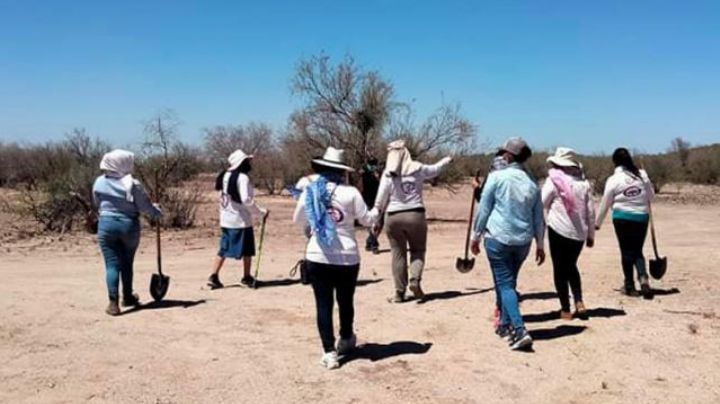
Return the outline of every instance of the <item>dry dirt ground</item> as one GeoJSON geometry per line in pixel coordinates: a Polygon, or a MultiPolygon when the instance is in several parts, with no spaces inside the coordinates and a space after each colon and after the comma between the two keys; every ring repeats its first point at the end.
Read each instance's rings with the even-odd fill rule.
{"type": "MultiPolygon", "coordinates": [[[[360,285],[356,295],[356,329],[361,347],[334,372],[319,366],[320,344],[315,325],[312,290],[287,279],[289,269],[302,254],[303,238],[289,220],[293,202],[287,197],[262,197],[260,201],[272,209],[260,277],[266,283],[256,291],[238,287],[239,266],[233,262],[220,275],[228,287],[210,292],[204,285],[219,236],[212,202],[202,206],[203,227],[187,232],[169,232],[164,235],[164,269],[173,278],[167,300],[112,318],[104,314],[106,292],[102,259],[92,236],[74,235],[56,239],[36,238],[3,243],[0,254],[0,403],[228,403],[245,402],[424,403],[520,402],[525,403],[715,403],[720,402],[720,253],[717,247],[720,233],[720,207],[717,202],[685,205],[662,200],[655,208],[662,253],[669,257],[670,269],[663,281],[653,283],[659,295],[652,301],[624,297],[616,291],[621,283],[618,248],[609,222],[598,235],[596,248],[585,251],[581,259],[585,298],[591,313],[590,321],[560,321],[551,315],[559,306],[554,296],[550,262],[539,268],[527,262],[518,281],[524,298],[521,308],[536,342],[534,353],[514,353],[492,333],[493,290],[485,255],[480,255],[471,274],[459,274],[453,266],[463,247],[468,193],[452,196],[444,191],[433,191],[427,199],[431,221],[425,287],[431,298],[425,303],[388,304],[385,299],[392,291],[388,252],[375,256],[363,253],[360,285]]],[[[148,303],[148,282],[155,267],[153,234],[146,231],[136,263],[135,288],[148,303]]]]}

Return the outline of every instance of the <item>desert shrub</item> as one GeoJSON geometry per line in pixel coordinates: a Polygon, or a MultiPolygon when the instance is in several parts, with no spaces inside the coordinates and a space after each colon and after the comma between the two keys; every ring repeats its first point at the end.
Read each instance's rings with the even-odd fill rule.
{"type": "Polygon", "coordinates": [[[715,185],[720,184],[720,145],[714,145],[692,150],[688,160],[688,171],[687,175],[690,182],[701,184],[715,185]]]}

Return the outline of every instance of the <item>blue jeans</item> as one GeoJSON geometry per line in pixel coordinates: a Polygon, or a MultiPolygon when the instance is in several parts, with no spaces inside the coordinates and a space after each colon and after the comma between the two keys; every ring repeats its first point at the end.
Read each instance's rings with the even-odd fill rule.
{"type": "Polygon", "coordinates": [[[497,297],[499,298],[501,311],[501,325],[505,326],[510,325],[515,329],[524,328],[524,323],[519,308],[518,296],[516,291],[517,279],[520,269],[530,250],[530,244],[519,246],[509,246],[492,239],[486,238],[484,243],[490,266],[493,273],[497,297]]]}
{"type": "Polygon", "coordinates": [[[98,225],[98,242],[104,258],[106,271],[106,280],[108,295],[111,300],[117,300],[119,295],[119,280],[122,279],[123,297],[131,297],[133,290],[132,284],[133,278],[133,264],[135,253],[138,247],[140,236],[140,224],[138,219],[124,216],[101,216],[98,225]]]}

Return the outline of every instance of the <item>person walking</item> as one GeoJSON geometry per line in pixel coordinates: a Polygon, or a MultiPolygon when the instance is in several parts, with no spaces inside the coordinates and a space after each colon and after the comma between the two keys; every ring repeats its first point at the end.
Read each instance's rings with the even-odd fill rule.
{"type": "Polygon", "coordinates": [[[549,167],[548,176],[542,188],[542,199],[547,215],[548,238],[553,269],[555,286],[561,306],[560,317],[569,321],[574,317],[570,310],[569,290],[571,290],[576,310],[575,314],[578,318],[587,319],[587,311],[583,302],[581,280],[577,262],[584,245],[591,249],[594,244],[594,226],[595,212],[591,186],[585,178],[582,166],[577,158],[576,152],[570,148],[560,147],[547,160],[549,167]]]}
{"type": "Polygon", "coordinates": [[[519,309],[518,296],[516,288],[519,271],[530,250],[534,238],[536,242],[535,260],[539,266],[545,261],[544,242],[545,225],[540,190],[535,182],[525,170],[522,165],[533,153],[522,138],[509,138],[500,149],[501,156],[509,163],[507,167],[489,174],[482,193],[474,222],[471,249],[474,255],[480,254],[480,239],[484,237],[484,243],[495,284],[496,292],[500,298],[501,314],[500,326],[495,331],[500,336],[509,338],[510,348],[514,350],[529,349],[533,341],[525,326],[519,309]]]}
{"type": "Polygon", "coordinates": [[[427,165],[412,160],[404,141],[398,140],[389,144],[386,166],[380,181],[378,193],[374,206],[381,212],[386,213],[385,226],[392,254],[392,270],[394,281],[395,293],[388,300],[393,303],[405,302],[405,289],[409,287],[415,298],[421,299],[425,296],[421,286],[422,275],[425,264],[425,258],[427,239],[427,226],[423,195],[423,181],[436,177],[444,167],[452,161],[451,157],[445,157],[435,164],[427,165]],[[410,255],[410,262],[408,265],[408,250],[410,255]]]}
{"type": "Polygon", "coordinates": [[[97,178],[93,185],[93,194],[94,202],[98,209],[98,243],[104,257],[109,304],[105,312],[113,317],[121,313],[119,305],[119,284],[121,280],[123,292],[122,307],[128,307],[140,305],[139,297],[133,290],[133,265],[141,234],[140,213],[144,213],[158,221],[162,213],[158,206],[152,204],[142,185],[131,176],[134,168],[134,153],[125,150],[117,149],[103,155],[99,168],[105,172],[97,178]]]}
{"type": "Polygon", "coordinates": [[[305,260],[308,276],[312,286],[316,304],[316,320],[323,350],[321,364],[328,369],[334,369],[340,367],[338,355],[345,355],[355,347],[357,339],[353,329],[354,317],[354,296],[360,265],[360,260],[354,226],[356,220],[364,226],[370,226],[375,223],[379,215],[377,208],[369,211],[358,189],[345,184],[346,172],[355,170],[345,164],[344,151],[329,146],[322,158],[312,160],[318,178],[307,185],[298,200],[292,221],[303,226],[309,224],[311,231],[305,254],[305,260]],[[339,307],[340,338],[336,347],[332,314],[335,298],[339,307]]]}
{"type": "Polygon", "coordinates": [[[599,230],[610,208],[613,210],[612,218],[621,253],[621,261],[624,277],[624,293],[629,296],[639,296],[633,277],[633,269],[636,269],[642,296],[647,299],[652,298],[652,291],[650,287],[643,250],[644,243],[647,235],[650,211],[650,204],[654,197],[654,188],[646,172],[636,166],[629,151],[625,148],[617,148],[611,157],[616,168],[614,174],[607,179],[596,222],[596,229],[599,230]]]}
{"type": "Polygon", "coordinates": [[[248,175],[252,169],[251,162],[254,156],[245,154],[242,150],[236,150],[228,158],[229,168],[220,172],[216,179],[215,189],[220,193],[219,207],[221,231],[220,248],[214,260],[211,274],[208,279],[207,285],[212,289],[224,287],[219,278],[219,273],[226,259],[231,258],[243,261],[243,276],[241,280],[241,284],[248,287],[254,284],[254,279],[251,274],[252,258],[255,254],[255,240],[253,228],[253,216],[267,218],[269,211],[259,206],[255,200],[254,188],[248,175]]]}
{"type": "MultiPolygon", "coordinates": [[[[378,160],[372,156],[363,167],[361,171],[362,187],[361,193],[368,208],[372,207],[377,196],[380,180],[381,172],[378,160]]],[[[375,254],[379,254],[379,249],[380,245],[377,236],[372,228],[368,228],[368,235],[366,239],[365,247],[366,251],[371,251],[375,254]]]]}

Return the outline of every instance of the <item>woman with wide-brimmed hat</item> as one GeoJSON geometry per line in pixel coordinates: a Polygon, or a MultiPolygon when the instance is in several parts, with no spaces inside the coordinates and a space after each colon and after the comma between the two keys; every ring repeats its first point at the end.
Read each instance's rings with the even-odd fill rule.
{"type": "Polygon", "coordinates": [[[599,229],[610,208],[612,208],[612,219],[621,252],[621,261],[624,277],[624,292],[629,296],[639,296],[633,278],[634,267],[636,270],[641,289],[640,293],[646,298],[652,298],[652,291],[650,287],[643,250],[644,243],[646,239],[650,214],[650,204],[654,196],[654,188],[646,172],[636,166],[629,151],[625,148],[618,148],[613,153],[612,160],[616,168],[614,174],[607,179],[596,222],[596,229],[599,229]]]}
{"type": "Polygon", "coordinates": [[[157,205],[153,205],[141,184],[132,177],[134,166],[134,153],[125,150],[117,149],[103,155],[99,168],[105,172],[95,180],[93,187],[93,197],[99,212],[98,233],[98,242],[104,258],[106,270],[106,279],[109,301],[106,313],[114,316],[120,314],[119,301],[119,284],[121,280],[123,291],[122,305],[126,307],[139,305],[139,296],[133,292],[133,267],[134,257],[139,244],[141,227],[139,217],[141,212],[157,219],[162,215],[157,205]]]}
{"type": "Polygon", "coordinates": [[[243,259],[243,276],[240,281],[242,285],[251,286],[254,282],[251,272],[252,258],[255,254],[255,241],[253,227],[253,217],[266,217],[270,211],[259,206],[255,199],[254,188],[248,175],[252,168],[251,163],[253,156],[247,154],[241,150],[237,150],[228,157],[229,167],[217,176],[215,188],[220,193],[220,224],[222,232],[219,250],[214,260],[212,272],[208,280],[208,286],[213,289],[224,287],[219,278],[219,272],[227,258],[243,259]]]}
{"type": "Polygon", "coordinates": [[[330,370],[339,367],[338,355],[345,355],[356,346],[356,337],[353,330],[354,314],[354,296],[360,265],[360,260],[354,226],[355,220],[367,227],[375,223],[379,215],[376,209],[368,211],[366,204],[357,188],[345,184],[347,173],[355,170],[345,164],[344,151],[329,146],[323,157],[312,160],[312,166],[318,177],[313,181],[308,183],[298,200],[293,219],[297,223],[302,225],[309,224],[310,236],[305,253],[305,260],[308,276],[312,286],[316,303],[317,323],[323,350],[321,364],[330,370]],[[336,346],[332,320],[334,300],[337,299],[340,321],[340,338],[336,346]]]}
{"type": "Polygon", "coordinates": [[[445,157],[435,164],[427,165],[413,160],[402,139],[389,143],[385,169],[382,175],[374,207],[386,214],[385,225],[393,259],[391,263],[395,290],[389,301],[393,303],[405,302],[406,287],[420,300],[425,296],[421,286],[422,275],[424,270],[427,239],[427,225],[423,194],[423,183],[427,180],[436,177],[444,167],[452,161],[451,157],[445,157]],[[411,259],[408,265],[408,251],[411,259]]]}
{"type": "Polygon", "coordinates": [[[577,158],[576,152],[570,148],[558,147],[554,155],[547,158],[548,176],[542,189],[542,199],[547,215],[548,238],[554,273],[554,281],[561,307],[560,318],[568,320],[573,318],[570,308],[569,289],[571,289],[577,316],[582,319],[587,319],[587,314],[582,295],[581,277],[576,263],[585,244],[590,248],[594,246],[594,205],[591,186],[585,178],[582,166],[577,158]]]}
{"type": "Polygon", "coordinates": [[[545,225],[540,191],[534,180],[522,166],[533,153],[522,138],[510,138],[503,144],[498,153],[507,163],[507,167],[492,172],[488,176],[483,189],[474,222],[471,249],[475,256],[480,253],[480,239],[483,238],[485,247],[501,309],[500,324],[495,330],[498,335],[509,340],[510,348],[514,350],[526,349],[532,346],[533,341],[525,326],[519,307],[517,289],[517,280],[520,269],[528,255],[534,239],[536,243],[535,259],[539,266],[545,261],[544,242],[545,225]]]}

